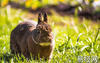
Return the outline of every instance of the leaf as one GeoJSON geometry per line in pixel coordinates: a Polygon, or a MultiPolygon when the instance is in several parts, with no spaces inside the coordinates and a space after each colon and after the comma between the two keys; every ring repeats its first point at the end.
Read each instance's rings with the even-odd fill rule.
{"type": "Polygon", "coordinates": [[[83,46],[85,47],[81,48],[81,52],[82,51],[88,47],[90,46],[83,46]]]}
{"type": "Polygon", "coordinates": [[[78,35],[77,41],[78,43],[80,36],[84,33],[81,33],[78,35]]]}

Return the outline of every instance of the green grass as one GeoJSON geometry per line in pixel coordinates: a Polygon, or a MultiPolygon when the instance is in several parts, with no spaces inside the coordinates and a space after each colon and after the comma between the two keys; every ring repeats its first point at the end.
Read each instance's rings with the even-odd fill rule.
{"type": "MultiPolygon", "coordinates": [[[[49,22],[52,27],[54,35],[55,35],[55,48],[53,53],[53,57],[51,61],[51,63],[77,63],[79,58],[77,57],[82,56],[85,58],[86,56],[89,57],[90,55],[90,59],[91,61],[90,62],[92,63],[92,58],[93,56],[97,56],[97,59],[99,63],[100,61],[100,21],[98,22],[97,23],[90,20],[84,19],[82,20],[77,17],[65,16],[59,16],[57,13],[53,12],[53,15],[49,16],[48,19],[49,17],[49,22]]],[[[37,62],[43,63],[47,63],[47,61],[41,60],[42,61],[38,60],[31,60],[27,61],[23,56],[23,62],[21,58],[17,58],[16,56],[13,57],[10,53],[10,34],[12,30],[13,29],[14,29],[19,22],[19,21],[23,20],[22,17],[24,18],[28,18],[26,17],[27,13],[25,10],[24,12],[21,10],[12,9],[8,7],[6,8],[0,8],[0,63],[8,62],[12,63],[14,62],[23,63],[21,62],[26,63],[39,63],[37,62]]],[[[37,20],[36,16],[35,18],[34,16],[34,20],[37,20]]],[[[82,62],[85,63],[85,60],[82,62]]]]}

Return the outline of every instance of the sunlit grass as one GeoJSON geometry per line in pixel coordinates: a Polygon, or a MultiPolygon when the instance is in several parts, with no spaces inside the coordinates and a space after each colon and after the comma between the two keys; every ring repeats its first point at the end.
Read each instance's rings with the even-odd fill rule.
{"type": "MultiPolygon", "coordinates": [[[[72,62],[70,63],[78,62],[78,56],[88,56],[92,57],[93,56],[97,56],[98,58],[98,63],[100,60],[100,28],[99,30],[100,26],[100,23],[97,23],[90,20],[84,19],[82,20],[77,17],[65,16],[61,16],[54,12],[52,13],[54,14],[48,17],[49,19],[49,24],[52,26],[53,32],[55,36],[55,48],[53,53],[53,57],[51,61],[51,63],[61,63],[72,62]]],[[[16,56],[10,58],[10,56],[13,56],[10,53],[10,34],[12,30],[13,29],[14,29],[19,22],[23,20],[23,17],[24,19],[26,14],[27,16],[27,13],[22,11],[23,10],[18,10],[12,9],[9,7],[6,8],[0,8],[0,15],[1,13],[0,18],[0,62],[2,62],[2,63],[6,61],[12,62],[16,62],[17,61],[19,63],[23,63],[21,62],[28,63],[26,62],[33,63],[38,63],[38,62],[42,63],[46,62],[47,63],[47,62],[43,60],[44,61],[40,60],[42,61],[35,60],[31,60],[27,61],[28,60],[23,57],[24,58],[23,62],[21,58],[17,58],[16,56]]],[[[36,20],[37,20],[37,18],[33,18],[36,20]]]]}

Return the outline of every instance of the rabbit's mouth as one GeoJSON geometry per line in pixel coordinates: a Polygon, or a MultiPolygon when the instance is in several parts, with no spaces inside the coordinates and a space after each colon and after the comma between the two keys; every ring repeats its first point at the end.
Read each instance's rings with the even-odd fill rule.
{"type": "Polygon", "coordinates": [[[41,46],[48,46],[52,43],[48,42],[43,42],[38,44],[41,46]]]}

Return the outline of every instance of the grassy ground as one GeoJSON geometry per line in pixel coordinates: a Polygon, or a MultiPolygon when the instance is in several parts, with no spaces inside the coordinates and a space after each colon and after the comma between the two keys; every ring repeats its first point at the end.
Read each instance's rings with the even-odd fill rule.
{"type": "MultiPolygon", "coordinates": [[[[52,13],[54,14],[48,17],[49,18],[49,22],[52,27],[54,35],[55,35],[55,48],[53,53],[53,57],[51,61],[51,63],[75,63],[84,61],[82,62],[84,63],[88,62],[87,60],[92,63],[93,61],[96,62],[96,59],[99,63],[100,61],[100,23],[99,23],[100,21],[98,22],[97,23],[90,20],[83,19],[83,20],[77,18],[79,17],[63,16],[65,17],[61,16],[60,16],[54,12],[52,13]]],[[[15,28],[17,24],[21,21],[23,21],[23,18],[28,18],[27,13],[26,11],[23,12],[22,10],[18,10],[12,9],[8,7],[6,8],[0,8],[0,15],[1,13],[0,18],[0,63],[8,62],[11,63],[15,62],[22,63],[22,61],[20,57],[19,59],[15,56],[13,57],[10,53],[10,34],[12,30],[13,29],[15,28]]],[[[45,63],[43,62],[47,63],[48,62],[41,60],[42,61],[32,60],[27,61],[24,57],[23,62],[24,63],[28,63],[26,62],[32,63],[36,62],[36,63],[40,62],[41,63],[45,63]]],[[[35,20],[37,20],[37,17],[33,14],[34,21],[35,20]]]]}

